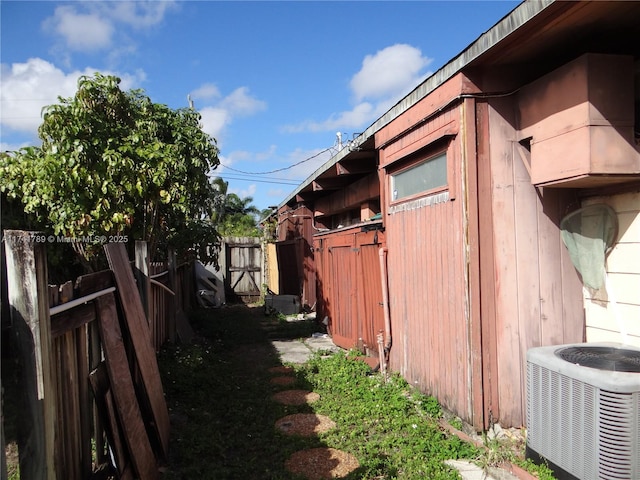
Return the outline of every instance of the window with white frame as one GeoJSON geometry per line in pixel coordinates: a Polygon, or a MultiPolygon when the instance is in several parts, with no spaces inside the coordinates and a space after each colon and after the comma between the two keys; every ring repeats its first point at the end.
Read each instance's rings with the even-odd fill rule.
{"type": "Polygon", "coordinates": [[[391,174],[391,183],[392,201],[396,201],[408,197],[414,196],[424,192],[433,191],[447,187],[447,159],[446,152],[429,158],[417,164],[410,167],[391,174]]]}

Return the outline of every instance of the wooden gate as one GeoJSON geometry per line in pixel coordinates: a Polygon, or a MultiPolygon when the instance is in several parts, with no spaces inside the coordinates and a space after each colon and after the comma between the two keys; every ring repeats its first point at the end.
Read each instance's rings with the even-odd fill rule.
{"type": "Polygon", "coordinates": [[[260,298],[263,281],[263,252],[260,238],[254,237],[225,237],[224,241],[225,275],[225,287],[227,300],[231,302],[241,302],[248,303],[256,301],[260,298]]]}
{"type": "Polygon", "coordinates": [[[318,313],[320,318],[327,317],[332,338],[336,345],[347,349],[355,347],[377,354],[377,334],[384,329],[384,315],[379,250],[385,243],[384,233],[380,231],[363,231],[353,229],[315,237],[314,247],[318,278],[318,313]]]}

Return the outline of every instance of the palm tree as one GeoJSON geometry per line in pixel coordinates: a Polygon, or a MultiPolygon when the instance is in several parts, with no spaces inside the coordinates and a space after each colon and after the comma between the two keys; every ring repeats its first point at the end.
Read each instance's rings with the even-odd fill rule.
{"type": "Polygon", "coordinates": [[[228,182],[225,182],[221,177],[217,177],[211,181],[217,193],[214,201],[215,209],[211,219],[216,223],[219,232],[223,235],[252,236],[258,236],[260,233],[257,227],[258,217],[261,213],[259,209],[252,204],[254,198],[250,197],[240,198],[236,193],[228,193],[228,182]]]}

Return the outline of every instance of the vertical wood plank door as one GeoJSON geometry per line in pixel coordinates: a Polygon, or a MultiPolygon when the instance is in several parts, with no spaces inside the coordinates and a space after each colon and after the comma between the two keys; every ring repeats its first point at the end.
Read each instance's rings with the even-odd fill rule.
{"type": "Polygon", "coordinates": [[[165,400],[156,356],[143,306],[135,282],[124,243],[111,243],[104,246],[110,268],[113,272],[119,297],[125,317],[124,325],[129,332],[123,332],[130,339],[139,369],[142,385],[150,411],[152,426],[158,441],[159,452],[163,459],[168,458],[170,424],[167,406],[165,400]]]}

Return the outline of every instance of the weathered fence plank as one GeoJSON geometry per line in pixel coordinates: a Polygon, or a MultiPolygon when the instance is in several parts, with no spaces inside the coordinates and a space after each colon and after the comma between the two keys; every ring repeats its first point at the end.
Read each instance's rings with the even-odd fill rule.
{"type": "Polygon", "coordinates": [[[158,470],[156,465],[155,458],[143,420],[126,354],[116,308],[115,298],[112,293],[96,299],[100,330],[109,378],[115,404],[131,458],[140,480],[150,480],[158,478],[158,470]]]}
{"type": "Polygon", "coordinates": [[[105,362],[101,362],[96,369],[91,372],[89,376],[100,417],[107,419],[107,426],[105,430],[108,441],[112,448],[119,480],[132,480],[134,476],[133,467],[126,445],[123,443],[124,437],[117,419],[117,415],[107,369],[105,362]]]}
{"type": "Polygon", "coordinates": [[[40,238],[35,232],[7,231],[4,244],[8,268],[9,300],[20,359],[26,367],[20,376],[19,388],[26,396],[18,402],[24,409],[20,420],[18,441],[22,479],[50,480],[55,479],[83,480],[108,472],[114,456],[118,462],[118,479],[131,480],[136,476],[133,461],[134,453],[143,471],[153,464],[153,475],[139,478],[155,478],[158,474],[156,461],[168,458],[169,420],[155,353],[166,340],[176,340],[176,312],[180,312],[183,321],[188,325],[181,307],[190,305],[192,282],[189,265],[176,267],[175,254],[169,253],[167,264],[148,264],[145,281],[150,285],[150,317],[145,317],[129,260],[122,244],[106,252],[118,273],[119,283],[111,270],[85,275],[57,286],[47,286],[45,243],[33,240],[40,238]],[[117,406],[112,385],[96,385],[101,408],[93,400],[90,381],[104,357],[96,307],[108,296],[113,297],[118,286],[124,317],[114,325],[123,329],[119,332],[122,351],[119,358],[125,362],[133,388],[133,397],[141,414],[142,430],[151,449],[151,461],[137,442],[129,446],[125,443],[123,429],[107,444],[109,430],[120,424],[110,424],[111,419],[116,419],[117,406]],[[121,450],[132,448],[129,459],[114,452],[119,437],[121,450]],[[155,350],[151,340],[150,331],[154,332],[155,350]],[[125,458],[123,466],[116,458],[125,458]],[[92,453],[92,440],[96,449],[92,453]]]}
{"type": "MultiPolygon", "coordinates": [[[[76,292],[79,297],[82,297],[111,288],[115,285],[112,272],[108,270],[84,275],[76,279],[76,292]]],[[[105,431],[101,415],[98,411],[98,407],[94,403],[92,412],[87,413],[92,416],[96,455],[96,464],[99,466],[109,463],[110,459],[106,442],[105,431]]],[[[90,322],[87,326],[87,359],[88,371],[92,371],[97,368],[102,360],[102,350],[97,322],[90,322]]],[[[95,317],[95,305],[91,304],[90,307],[95,317]]]]}
{"type": "Polygon", "coordinates": [[[51,337],[54,339],[59,336],[91,322],[95,319],[95,307],[91,304],[83,304],[71,310],[55,315],[51,317],[51,337]]]}
{"type": "Polygon", "coordinates": [[[132,343],[144,390],[152,418],[149,419],[155,430],[160,450],[159,454],[164,459],[168,458],[169,438],[170,425],[168,411],[164,398],[163,390],[156,357],[142,303],[138,294],[124,244],[112,243],[104,246],[108,262],[114,275],[118,293],[125,319],[124,323],[128,329],[127,333],[132,343]]]}
{"type": "Polygon", "coordinates": [[[46,254],[44,243],[34,241],[35,237],[33,232],[7,230],[5,234],[5,242],[7,265],[8,295],[13,326],[18,340],[17,345],[23,372],[19,379],[19,389],[23,395],[21,419],[19,423],[19,450],[21,479],[26,480],[56,479],[54,460],[55,450],[55,393],[52,375],[51,354],[51,334],[49,322],[46,254]]]}

